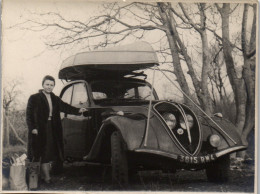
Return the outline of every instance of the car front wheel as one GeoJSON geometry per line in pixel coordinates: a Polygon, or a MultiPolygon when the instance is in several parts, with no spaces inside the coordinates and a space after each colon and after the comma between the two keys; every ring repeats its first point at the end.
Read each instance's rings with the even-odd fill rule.
{"type": "Polygon", "coordinates": [[[216,160],[214,163],[210,164],[209,165],[206,169],[206,171],[207,177],[209,181],[214,182],[222,183],[228,181],[230,170],[230,156],[228,155],[226,155],[216,160]]]}
{"type": "Polygon", "coordinates": [[[122,186],[123,187],[127,186],[128,182],[128,165],[126,151],[124,144],[123,139],[119,131],[114,131],[111,136],[111,155],[112,175],[112,182],[116,185],[122,186]]]}

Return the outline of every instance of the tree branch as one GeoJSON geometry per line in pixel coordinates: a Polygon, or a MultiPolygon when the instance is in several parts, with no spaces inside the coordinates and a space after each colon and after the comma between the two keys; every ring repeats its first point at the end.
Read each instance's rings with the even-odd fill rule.
{"type": "Polygon", "coordinates": [[[241,39],[241,43],[244,56],[247,56],[248,54],[248,47],[246,41],[246,30],[247,26],[248,14],[248,4],[244,4],[244,9],[242,23],[241,39]]]}
{"type": "MultiPolygon", "coordinates": [[[[215,32],[217,31],[213,31],[215,30],[208,28],[210,27],[206,27],[206,29],[213,33],[216,37],[218,39],[222,41],[223,41],[222,37],[215,32]]],[[[237,50],[242,51],[242,49],[229,41],[228,39],[227,42],[228,40],[231,47],[232,46],[234,48],[239,49],[237,50]]]]}
{"type": "Polygon", "coordinates": [[[184,7],[182,3],[179,3],[179,4],[184,15],[187,19],[189,22],[189,24],[193,26],[195,30],[199,32],[200,34],[201,32],[200,28],[196,26],[196,25],[189,16],[184,7]]]}

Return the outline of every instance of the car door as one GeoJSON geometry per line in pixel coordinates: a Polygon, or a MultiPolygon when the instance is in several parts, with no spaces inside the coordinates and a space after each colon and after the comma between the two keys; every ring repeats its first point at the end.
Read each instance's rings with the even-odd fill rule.
{"type": "MultiPolygon", "coordinates": [[[[91,116],[88,115],[88,112],[85,112],[83,117],[83,115],[61,114],[63,128],[64,146],[64,151],[65,157],[80,158],[84,156],[89,152],[90,148],[89,133],[91,121],[91,116]]],[[[85,82],[79,82],[72,84],[65,88],[62,93],[61,99],[67,103],[75,107],[80,108],[88,108],[89,104],[88,96],[85,82]]]]}

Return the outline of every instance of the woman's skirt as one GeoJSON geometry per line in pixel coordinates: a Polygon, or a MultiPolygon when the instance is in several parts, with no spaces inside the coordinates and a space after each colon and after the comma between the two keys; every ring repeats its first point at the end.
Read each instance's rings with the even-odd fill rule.
{"type": "Polygon", "coordinates": [[[48,120],[47,124],[46,133],[46,143],[45,147],[44,152],[41,159],[41,163],[47,163],[56,159],[57,153],[57,146],[54,140],[53,135],[52,123],[51,120],[48,120]]]}

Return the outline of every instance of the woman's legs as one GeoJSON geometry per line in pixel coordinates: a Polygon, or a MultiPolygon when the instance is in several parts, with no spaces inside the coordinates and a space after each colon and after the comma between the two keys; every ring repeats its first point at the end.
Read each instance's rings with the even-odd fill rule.
{"type": "Polygon", "coordinates": [[[45,182],[49,182],[51,178],[50,175],[50,163],[42,163],[41,165],[41,169],[44,177],[43,177],[45,182]]]}
{"type": "Polygon", "coordinates": [[[43,175],[44,180],[45,182],[49,182],[51,178],[50,175],[50,161],[52,161],[54,160],[55,152],[54,154],[55,146],[53,138],[53,134],[51,121],[50,120],[47,122],[46,135],[46,143],[44,152],[42,156],[41,163],[41,167],[43,175]]]}

